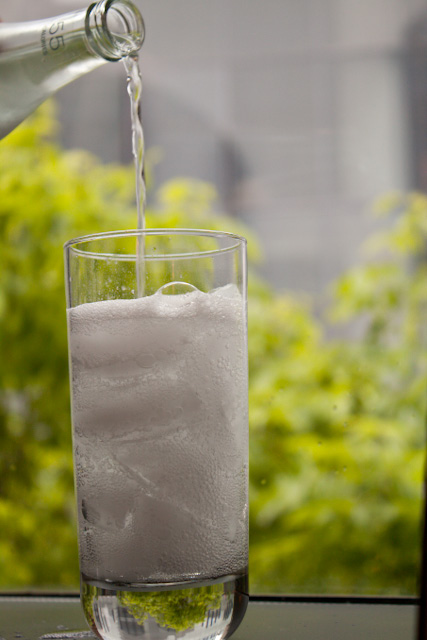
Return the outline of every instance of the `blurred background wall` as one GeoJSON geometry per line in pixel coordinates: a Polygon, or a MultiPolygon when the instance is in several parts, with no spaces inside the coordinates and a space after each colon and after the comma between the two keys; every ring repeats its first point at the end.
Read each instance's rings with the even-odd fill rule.
{"type": "MultiPolygon", "coordinates": [[[[220,208],[248,222],[260,235],[265,252],[264,273],[278,289],[296,288],[315,293],[322,291],[332,278],[356,260],[360,245],[373,223],[366,214],[376,197],[396,189],[424,188],[427,183],[427,62],[426,0],[218,0],[209,3],[196,0],[135,0],[145,18],[147,34],[140,60],[144,84],[142,113],[147,148],[157,148],[159,161],[154,172],[156,185],[176,175],[195,177],[215,183],[220,195],[220,208]]],[[[67,87],[59,94],[61,137],[65,146],[86,148],[108,161],[130,162],[131,154],[129,106],[123,67],[112,63],[67,87]]],[[[0,0],[0,17],[5,21],[27,20],[52,16],[84,6],[80,0],[16,0],[12,3],[0,0]]]]}

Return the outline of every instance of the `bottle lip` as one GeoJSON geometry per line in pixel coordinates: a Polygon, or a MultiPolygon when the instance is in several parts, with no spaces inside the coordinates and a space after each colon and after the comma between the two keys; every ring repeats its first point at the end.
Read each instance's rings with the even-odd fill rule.
{"type": "Polygon", "coordinates": [[[137,54],[145,39],[145,25],[139,9],[129,0],[102,0],[89,6],[86,15],[85,27],[87,36],[94,53],[110,61],[117,61],[129,56],[137,54]],[[121,30],[116,32],[112,28],[114,22],[121,30]]]}

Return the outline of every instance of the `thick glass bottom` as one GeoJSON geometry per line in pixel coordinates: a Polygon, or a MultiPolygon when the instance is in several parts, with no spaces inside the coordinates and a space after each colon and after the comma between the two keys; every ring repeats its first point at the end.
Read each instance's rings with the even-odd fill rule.
{"type": "Polygon", "coordinates": [[[82,575],[81,585],[82,603],[87,621],[94,632],[103,640],[220,640],[229,637],[239,625],[244,616],[248,602],[247,574],[238,576],[231,575],[211,580],[149,585],[118,585],[89,581],[82,575]]]}

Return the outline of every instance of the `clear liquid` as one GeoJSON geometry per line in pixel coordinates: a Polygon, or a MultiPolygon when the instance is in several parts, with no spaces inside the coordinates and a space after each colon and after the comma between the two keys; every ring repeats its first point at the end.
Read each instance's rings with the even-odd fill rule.
{"type": "MultiPolygon", "coordinates": [[[[132,133],[132,147],[135,167],[136,187],[137,228],[141,230],[145,230],[146,186],[145,182],[144,165],[145,147],[143,129],[141,119],[141,107],[142,79],[139,66],[138,56],[130,56],[123,59],[127,76],[127,89],[129,96],[130,102],[132,133]]],[[[137,239],[137,289],[139,298],[144,295],[144,281],[145,277],[144,270],[144,240],[142,236],[137,239]]]]}
{"type": "Polygon", "coordinates": [[[128,640],[129,638],[151,640],[219,640],[229,637],[239,625],[244,616],[248,602],[247,574],[238,576],[224,576],[215,580],[201,582],[197,581],[185,583],[141,586],[94,582],[88,581],[83,575],[81,584],[82,602],[86,618],[92,630],[104,640],[128,640]]]}
{"type": "Polygon", "coordinates": [[[143,129],[140,115],[142,86],[142,79],[139,66],[139,61],[137,56],[124,58],[124,63],[127,75],[127,88],[130,99],[132,132],[132,147],[135,165],[136,185],[137,229],[145,229],[146,189],[144,171],[144,160],[145,150],[143,129]]]}

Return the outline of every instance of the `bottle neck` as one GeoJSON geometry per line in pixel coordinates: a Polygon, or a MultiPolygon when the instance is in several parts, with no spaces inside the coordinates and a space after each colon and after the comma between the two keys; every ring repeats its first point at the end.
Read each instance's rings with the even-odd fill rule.
{"type": "Polygon", "coordinates": [[[130,0],[102,0],[93,4],[86,10],[76,11],[51,18],[25,23],[0,23],[0,138],[8,133],[46,99],[62,87],[110,60],[114,61],[135,56],[144,41],[144,22],[139,12],[130,0]]]}
{"type": "Polygon", "coordinates": [[[94,56],[107,61],[116,61],[136,54],[143,44],[145,33],[144,21],[139,11],[130,0],[102,0],[89,6],[88,10],[80,10],[61,15],[54,18],[22,23],[0,23],[0,56],[1,60],[21,58],[28,55],[36,55],[39,50],[45,64],[50,57],[68,59],[70,53],[72,59],[87,56],[94,56]]]}
{"type": "Polygon", "coordinates": [[[116,61],[129,56],[136,55],[143,43],[145,35],[145,26],[140,12],[130,0],[102,0],[89,6],[86,14],[85,27],[89,45],[94,54],[110,61],[116,61]]]}

